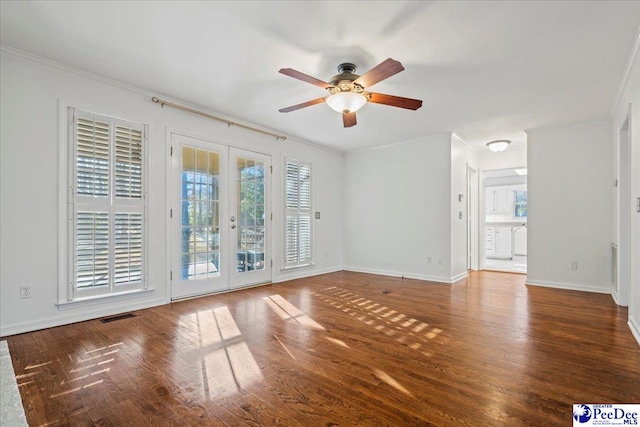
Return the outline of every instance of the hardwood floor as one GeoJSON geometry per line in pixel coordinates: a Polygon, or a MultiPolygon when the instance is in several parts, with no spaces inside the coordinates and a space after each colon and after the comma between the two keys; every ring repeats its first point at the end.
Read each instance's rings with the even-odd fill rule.
{"type": "Polygon", "coordinates": [[[356,273],[340,272],[285,283],[185,301],[133,313],[137,316],[102,324],[97,320],[7,337],[28,422],[31,426],[58,425],[142,426],[146,425],[419,426],[425,425],[532,426],[572,425],[572,403],[640,403],[640,348],[626,325],[627,309],[616,306],[609,295],[524,286],[525,276],[490,272],[474,273],[466,280],[450,285],[356,273]]]}

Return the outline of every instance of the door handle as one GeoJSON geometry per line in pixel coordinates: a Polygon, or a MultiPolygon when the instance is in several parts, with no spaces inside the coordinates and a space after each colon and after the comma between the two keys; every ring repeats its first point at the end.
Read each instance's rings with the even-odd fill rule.
{"type": "Polygon", "coordinates": [[[231,229],[233,229],[237,228],[237,225],[236,224],[232,224],[231,227],[231,229]]]}

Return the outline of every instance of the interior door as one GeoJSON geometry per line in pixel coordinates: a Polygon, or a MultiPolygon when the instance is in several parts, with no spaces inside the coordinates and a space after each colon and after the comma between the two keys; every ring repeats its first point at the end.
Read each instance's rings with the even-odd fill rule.
{"type": "Polygon", "coordinates": [[[228,147],[210,142],[177,134],[172,134],[172,187],[171,228],[172,232],[171,271],[171,298],[175,299],[229,289],[228,276],[229,265],[228,252],[223,249],[228,246],[229,234],[226,227],[221,227],[221,220],[226,217],[228,208],[228,180],[228,147]]]}
{"type": "Polygon", "coordinates": [[[267,282],[271,281],[271,256],[270,252],[271,228],[272,219],[270,207],[271,169],[271,160],[269,156],[234,148],[230,148],[230,190],[231,194],[228,226],[230,230],[230,258],[234,264],[230,270],[230,288],[238,288],[267,282]]]}

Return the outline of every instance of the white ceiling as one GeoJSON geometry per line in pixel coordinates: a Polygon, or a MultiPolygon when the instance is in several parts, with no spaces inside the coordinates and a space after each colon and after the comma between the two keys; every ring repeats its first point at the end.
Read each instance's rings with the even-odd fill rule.
{"type": "Polygon", "coordinates": [[[526,142],[525,129],[608,117],[640,27],[640,1],[479,1],[427,2],[375,1],[326,2],[316,1],[196,2],[0,1],[0,41],[3,45],[95,73],[156,93],[213,109],[221,113],[340,150],[348,150],[392,144],[442,132],[454,132],[480,150],[489,139],[513,139],[512,149],[526,142]],[[326,81],[335,74],[339,62],[355,62],[361,74],[390,56],[402,63],[406,70],[374,86],[372,91],[424,100],[423,107],[416,112],[369,103],[358,114],[358,126],[344,129],[340,115],[322,104],[283,115],[278,109],[326,95],[322,89],[277,73],[280,68],[292,68],[326,81]]]}

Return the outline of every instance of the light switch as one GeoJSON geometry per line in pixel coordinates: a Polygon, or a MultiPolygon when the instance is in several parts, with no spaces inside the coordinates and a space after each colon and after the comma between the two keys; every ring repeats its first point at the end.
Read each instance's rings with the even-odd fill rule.
{"type": "Polygon", "coordinates": [[[321,213],[319,212],[315,212],[315,219],[320,219],[321,217],[321,213]]]}
{"type": "Polygon", "coordinates": [[[459,219],[463,219],[463,212],[461,211],[459,211],[459,219]]]}

